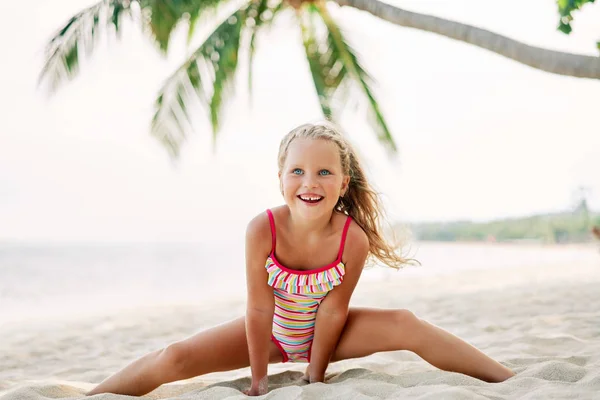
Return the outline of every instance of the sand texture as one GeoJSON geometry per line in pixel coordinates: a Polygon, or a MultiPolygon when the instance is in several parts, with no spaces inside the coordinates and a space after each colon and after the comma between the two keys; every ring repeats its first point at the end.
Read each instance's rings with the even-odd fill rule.
{"type": "MultiPolygon", "coordinates": [[[[270,366],[270,392],[261,398],[272,399],[562,399],[600,399],[600,253],[569,264],[524,265],[443,275],[385,273],[360,281],[352,305],[409,309],[421,317],[459,336],[517,372],[517,376],[499,384],[489,384],[464,375],[437,370],[412,353],[402,351],[376,354],[365,358],[344,361],[330,365],[325,383],[310,385],[300,379],[306,364],[279,364],[270,366]]],[[[234,297],[210,304],[154,307],[74,320],[42,321],[8,325],[0,329],[0,397],[4,400],[43,400],[47,398],[81,398],[86,391],[133,359],[206,328],[244,314],[244,298],[234,297]]],[[[162,386],[146,396],[153,399],[241,399],[247,397],[240,392],[249,386],[249,368],[212,374],[162,386]]],[[[123,397],[105,393],[95,397],[105,400],[116,400],[123,397]]]]}

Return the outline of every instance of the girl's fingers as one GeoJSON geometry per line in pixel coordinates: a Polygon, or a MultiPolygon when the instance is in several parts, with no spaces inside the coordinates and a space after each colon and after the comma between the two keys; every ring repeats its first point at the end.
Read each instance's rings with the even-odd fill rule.
{"type": "Polygon", "coordinates": [[[260,391],[258,390],[254,390],[251,388],[243,391],[241,392],[247,396],[259,396],[267,393],[265,390],[265,393],[260,393],[260,391]]]}
{"type": "Polygon", "coordinates": [[[310,381],[310,376],[309,372],[310,364],[306,369],[302,378],[304,380],[308,382],[310,381]]]}

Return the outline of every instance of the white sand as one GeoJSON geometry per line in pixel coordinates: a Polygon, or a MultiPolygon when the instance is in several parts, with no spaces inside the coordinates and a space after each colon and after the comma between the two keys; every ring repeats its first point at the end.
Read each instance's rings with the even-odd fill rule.
{"type": "MultiPolygon", "coordinates": [[[[441,276],[407,273],[386,273],[362,280],[353,299],[353,305],[410,309],[421,317],[458,335],[517,372],[517,376],[501,384],[489,384],[463,375],[436,370],[413,354],[406,352],[381,353],[369,357],[332,364],[329,368],[326,383],[309,385],[300,380],[305,364],[282,364],[270,366],[270,391],[263,399],[371,399],[398,398],[433,399],[549,399],[559,398],[600,399],[600,252],[584,246],[585,256],[571,263],[564,262],[473,271],[441,276]]],[[[200,330],[241,315],[244,310],[243,299],[238,297],[218,304],[168,307],[123,312],[116,315],[68,321],[43,322],[5,326],[0,329],[0,395],[3,400],[42,400],[46,398],[81,398],[84,392],[133,359],[200,330]]],[[[207,375],[187,381],[165,385],[146,396],[155,399],[236,399],[247,398],[240,392],[249,386],[249,368],[229,372],[207,375]]],[[[107,400],[117,400],[118,396],[107,394],[95,396],[107,400]]]]}

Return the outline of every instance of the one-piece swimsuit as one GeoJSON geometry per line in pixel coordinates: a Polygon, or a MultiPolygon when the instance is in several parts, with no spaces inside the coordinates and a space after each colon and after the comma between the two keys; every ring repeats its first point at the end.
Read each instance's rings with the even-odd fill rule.
{"type": "Polygon", "coordinates": [[[342,236],[337,258],[333,263],[320,268],[309,270],[296,270],[285,267],[276,258],[275,254],[276,234],[274,218],[271,210],[267,210],[270,222],[272,237],[272,250],[266,261],[266,267],[268,274],[268,284],[273,287],[275,299],[275,305],[272,330],[272,340],[279,348],[283,357],[283,362],[310,362],[310,353],[314,335],[316,314],[320,304],[327,294],[336,286],[342,283],[345,272],[345,267],[342,258],[347,232],[352,218],[348,216],[343,229],[342,236]]]}

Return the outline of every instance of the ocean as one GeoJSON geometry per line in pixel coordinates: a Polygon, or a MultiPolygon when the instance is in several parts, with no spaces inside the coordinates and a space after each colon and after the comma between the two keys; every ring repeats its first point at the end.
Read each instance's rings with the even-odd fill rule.
{"type": "MultiPolygon", "coordinates": [[[[199,304],[229,297],[245,296],[245,275],[243,245],[230,243],[214,244],[195,243],[97,244],[16,244],[0,243],[0,324],[50,319],[87,317],[91,315],[112,313],[144,307],[199,304]]],[[[386,280],[393,274],[399,274],[409,279],[416,276],[467,273],[479,270],[505,268],[513,273],[521,266],[561,264],[565,266],[600,261],[599,249],[591,245],[564,245],[461,243],[437,243],[423,242],[413,244],[405,249],[405,253],[421,262],[421,266],[410,267],[397,271],[381,267],[365,269],[362,280],[386,280]]]]}

